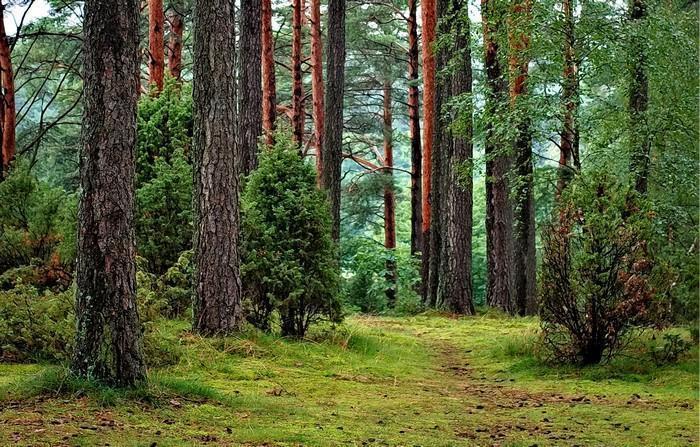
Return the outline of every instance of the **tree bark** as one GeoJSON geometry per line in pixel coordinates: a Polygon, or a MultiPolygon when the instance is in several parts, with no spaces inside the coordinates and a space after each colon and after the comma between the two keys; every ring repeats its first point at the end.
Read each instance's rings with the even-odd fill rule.
{"type": "Polygon", "coordinates": [[[433,171],[432,164],[432,150],[433,130],[435,119],[435,62],[434,47],[436,36],[436,5],[435,0],[421,0],[422,16],[422,36],[423,80],[424,87],[423,102],[423,118],[424,122],[423,131],[422,164],[422,225],[423,241],[422,264],[422,280],[423,298],[427,305],[431,305],[429,293],[430,288],[429,283],[430,259],[433,254],[429,249],[435,245],[435,241],[431,242],[431,201],[433,200],[431,187],[433,183],[432,176],[433,171]]]}
{"type": "Polygon", "coordinates": [[[163,0],[148,0],[149,18],[149,84],[156,85],[156,91],[159,92],[163,90],[164,74],[165,49],[164,42],[164,15],[163,0]]]}
{"type": "Polygon", "coordinates": [[[303,94],[302,71],[301,62],[302,64],[302,21],[303,17],[302,10],[302,0],[293,0],[292,5],[292,53],[291,57],[292,73],[292,129],[294,139],[299,146],[303,145],[304,127],[304,111],[303,94]]]}
{"type": "Polygon", "coordinates": [[[261,43],[262,35],[262,0],[248,0],[241,3],[240,30],[239,83],[238,129],[237,158],[238,172],[243,175],[247,175],[257,167],[258,140],[262,133],[262,106],[263,102],[262,83],[262,47],[261,43]]]}
{"type": "MultiPolygon", "coordinates": [[[[474,314],[472,291],[472,191],[473,137],[472,106],[470,101],[465,108],[452,109],[437,121],[435,131],[442,135],[440,148],[435,145],[433,150],[442,152],[443,164],[443,196],[444,208],[441,214],[441,228],[443,232],[438,279],[437,306],[450,312],[466,315],[474,314]]],[[[438,71],[450,67],[449,74],[438,82],[438,96],[445,92],[447,98],[438,98],[437,104],[448,104],[450,99],[472,94],[472,75],[470,41],[470,25],[467,0],[439,0],[439,15],[443,27],[454,39],[449,48],[441,48],[438,57],[438,71]]]]}
{"type": "Polygon", "coordinates": [[[651,144],[646,122],[646,116],[649,102],[648,93],[648,78],[646,70],[646,44],[644,34],[642,30],[646,20],[646,12],[647,6],[645,0],[629,0],[629,9],[631,32],[630,56],[631,76],[629,99],[630,140],[630,171],[633,172],[635,188],[640,194],[646,195],[648,187],[648,181],[650,166],[650,158],[651,144]]]}
{"type": "Polygon", "coordinates": [[[422,249],[422,190],[421,179],[422,175],[420,113],[420,95],[418,83],[419,73],[419,45],[417,27],[417,0],[408,0],[409,11],[408,20],[408,58],[409,62],[408,73],[409,88],[408,93],[408,108],[411,157],[411,255],[417,255],[422,249]]]}
{"type": "Polygon", "coordinates": [[[340,198],[343,131],[343,105],[345,74],[345,18],[346,0],[328,0],[327,49],[327,68],[326,73],[327,79],[324,106],[325,129],[323,165],[321,180],[321,187],[326,190],[330,205],[332,221],[332,235],[335,241],[339,241],[340,233],[340,198]]]}
{"type": "Polygon", "coordinates": [[[193,76],[194,130],[193,134],[195,197],[195,228],[194,243],[195,259],[194,304],[194,330],[207,335],[226,333],[237,330],[242,322],[241,287],[239,252],[239,181],[234,159],[236,120],[235,106],[236,102],[234,10],[234,0],[196,0],[194,20],[194,67],[193,76]]]}
{"type": "Polygon", "coordinates": [[[323,59],[322,44],[321,19],[320,4],[322,0],[311,0],[311,64],[312,86],[312,113],[314,125],[314,144],[316,152],[316,159],[318,182],[320,186],[321,180],[323,168],[324,109],[323,59]]]}
{"type": "Polygon", "coordinates": [[[129,386],[146,379],[146,369],[141,346],[141,332],[136,301],[134,209],[134,192],[136,121],[139,71],[138,31],[139,5],[137,0],[87,0],[84,9],[84,93],[83,138],[80,172],[82,190],[79,207],[76,310],[77,332],[72,368],[75,374],[121,386],[129,386]]]}
{"type": "Polygon", "coordinates": [[[273,144],[273,134],[275,129],[276,111],[276,83],[274,53],[274,42],[272,30],[272,9],[271,0],[262,0],[262,73],[263,95],[262,103],[263,117],[262,122],[267,144],[273,144]]]}
{"type": "Polygon", "coordinates": [[[168,19],[170,30],[168,48],[168,67],[170,75],[177,80],[181,80],[182,68],[182,56],[184,28],[184,5],[181,0],[170,1],[170,7],[168,13],[168,19]]]}
{"type": "Polygon", "coordinates": [[[564,32],[564,65],[562,85],[563,126],[560,143],[560,155],[558,171],[557,195],[561,194],[571,180],[574,174],[580,170],[579,141],[578,116],[579,96],[578,66],[575,49],[576,42],[575,37],[574,0],[563,0],[564,32]]]}
{"type": "Polygon", "coordinates": [[[397,287],[397,267],[395,258],[396,240],[395,199],[393,180],[393,134],[392,111],[392,86],[390,81],[386,80],[383,85],[383,126],[384,158],[384,175],[386,176],[383,195],[384,201],[384,218],[385,248],[387,253],[386,268],[386,277],[388,285],[386,291],[387,303],[389,308],[393,308],[396,303],[397,287]]]}
{"type": "Polygon", "coordinates": [[[4,24],[4,12],[5,6],[0,3],[0,87],[2,87],[2,100],[3,102],[0,106],[2,140],[1,141],[1,154],[0,179],[5,177],[9,169],[10,163],[14,160],[16,149],[16,141],[15,134],[16,122],[15,99],[14,76],[13,72],[10,47],[4,24]]]}
{"type": "Polygon", "coordinates": [[[501,0],[481,0],[484,47],[484,65],[486,72],[487,93],[486,98],[485,154],[486,160],[486,192],[487,270],[486,302],[490,305],[511,313],[514,309],[512,263],[513,259],[513,214],[511,201],[509,195],[508,175],[512,166],[512,157],[510,148],[505,139],[494,125],[496,120],[505,118],[508,88],[499,59],[500,53],[498,39],[503,23],[503,14],[501,0]]]}

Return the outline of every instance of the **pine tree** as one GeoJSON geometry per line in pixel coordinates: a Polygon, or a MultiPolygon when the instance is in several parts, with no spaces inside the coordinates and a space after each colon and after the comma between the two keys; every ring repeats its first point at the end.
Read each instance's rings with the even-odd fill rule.
{"type": "Polygon", "coordinates": [[[238,165],[238,171],[243,175],[248,175],[257,165],[257,156],[258,140],[262,133],[262,103],[263,99],[261,66],[262,62],[262,48],[261,44],[262,32],[262,0],[249,0],[241,3],[240,16],[240,51],[238,75],[239,91],[237,142],[236,161],[238,165]]]}
{"type": "Polygon", "coordinates": [[[164,30],[164,21],[165,23],[163,4],[163,0],[148,0],[149,18],[149,84],[156,85],[156,91],[159,92],[163,89],[165,61],[164,30]]]}

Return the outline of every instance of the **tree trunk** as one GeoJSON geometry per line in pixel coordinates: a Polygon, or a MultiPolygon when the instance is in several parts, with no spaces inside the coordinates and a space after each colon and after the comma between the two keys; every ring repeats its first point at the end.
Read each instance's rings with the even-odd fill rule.
{"type": "Polygon", "coordinates": [[[313,104],[312,111],[314,126],[314,142],[316,153],[316,160],[318,180],[320,186],[321,181],[323,166],[323,149],[324,127],[324,107],[323,60],[322,44],[320,0],[311,0],[311,46],[312,98],[313,104]]]}
{"type": "Polygon", "coordinates": [[[304,114],[302,72],[301,62],[302,64],[302,21],[303,17],[302,10],[302,0],[293,0],[292,23],[292,54],[291,58],[292,72],[292,129],[294,139],[299,146],[303,145],[304,127],[304,114]]]}
{"type": "Polygon", "coordinates": [[[163,87],[164,73],[164,53],[165,49],[164,42],[164,17],[163,0],[148,0],[149,18],[149,84],[155,85],[158,92],[162,91],[163,87]]]}
{"type": "Polygon", "coordinates": [[[14,78],[11,57],[11,52],[9,43],[4,26],[4,12],[5,6],[0,4],[0,31],[0,86],[2,89],[2,98],[3,102],[0,106],[0,110],[2,118],[1,125],[2,138],[1,145],[1,154],[0,179],[4,178],[8,171],[10,163],[14,160],[16,150],[15,131],[16,126],[15,97],[14,78]]]}
{"type": "Polygon", "coordinates": [[[646,118],[649,100],[648,95],[648,79],[646,71],[646,41],[643,30],[647,15],[646,10],[647,6],[645,0],[629,0],[630,27],[632,28],[630,50],[631,79],[629,99],[630,137],[630,170],[634,176],[635,189],[641,194],[646,195],[648,187],[648,181],[650,166],[650,158],[651,144],[647,127],[646,118]]]}
{"type": "Polygon", "coordinates": [[[262,106],[263,102],[262,87],[262,65],[261,30],[262,0],[248,0],[241,3],[240,30],[239,87],[238,138],[236,163],[240,174],[247,175],[257,167],[258,140],[262,133],[262,106]]]}
{"type": "MultiPolygon", "coordinates": [[[[437,306],[453,313],[470,315],[474,314],[472,291],[472,177],[470,168],[473,162],[473,148],[472,143],[473,131],[471,102],[466,108],[452,109],[449,114],[438,120],[435,131],[442,135],[440,148],[435,145],[433,150],[442,152],[443,162],[443,185],[444,209],[441,215],[441,228],[443,232],[438,281],[437,306]]],[[[444,91],[449,97],[437,99],[437,104],[448,103],[450,99],[472,94],[472,76],[470,42],[470,23],[468,15],[468,4],[466,0],[440,0],[438,15],[445,29],[454,39],[450,48],[441,48],[438,58],[438,71],[450,65],[452,72],[439,82],[438,97],[444,91]]]]}
{"type": "Polygon", "coordinates": [[[209,335],[230,332],[239,328],[242,322],[241,283],[239,264],[239,181],[234,159],[236,121],[235,116],[236,93],[235,66],[234,0],[196,0],[194,22],[194,61],[193,80],[194,128],[193,137],[195,196],[195,231],[194,240],[195,262],[194,299],[194,330],[209,335]]]}
{"type": "Polygon", "coordinates": [[[182,56],[184,28],[184,6],[181,0],[171,1],[168,13],[168,20],[170,28],[168,48],[168,68],[171,76],[177,80],[181,80],[182,68],[182,56]]]}
{"type": "Polygon", "coordinates": [[[393,308],[396,302],[397,288],[397,267],[395,258],[396,240],[395,199],[393,180],[393,134],[392,111],[392,87],[391,82],[387,80],[383,86],[383,129],[384,151],[384,175],[386,176],[384,188],[384,218],[385,248],[387,253],[386,268],[386,277],[388,285],[386,292],[388,307],[393,308]]]}
{"type": "Polygon", "coordinates": [[[430,248],[435,245],[430,241],[431,231],[431,200],[433,200],[431,188],[432,184],[432,150],[433,130],[435,119],[435,64],[434,45],[436,37],[436,5],[435,0],[421,0],[422,14],[422,36],[423,80],[424,88],[423,107],[424,111],[423,116],[424,123],[423,130],[422,167],[422,225],[423,241],[422,264],[422,280],[423,298],[427,305],[431,305],[429,293],[429,285],[430,259],[432,255],[430,248]]]}
{"type": "Polygon", "coordinates": [[[521,315],[535,315],[537,308],[536,299],[535,214],[533,170],[530,111],[527,106],[527,92],[530,39],[529,32],[531,9],[530,0],[512,0],[511,4],[509,40],[510,100],[517,130],[514,143],[517,180],[515,189],[514,218],[514,287],[515,311],[521,315]]]}
{"type": "Polygon", "coordinates": [[[137,0],[87,0],[84,9],[84,93],[83,138],[80,173],[82,190],[79,209],[78,253],[76,273],[77,290],[76,305],[77,332],[72,367],[74,373],[85,378],[102,380],[120,386],[129,386],[146,379],[146,370],[141,347],[141,331],[136,302],[134,210],[134,185],[137,101],[138,97],[139,51],[138,27],[139,5],[137,0]]]}
{"type": "Polygon", "coordinates": [[[513,214],[507,178],[512,166],[512,158],[507,140],[503,137],[494,124],[496,120],[505,119],[508,87],[504,78],[500,62],[499,36],[503,23],[503,13],[497,0],[481,0],[483,33],[485,57],[484,61],[487,88],[486,101],[485,151],[486,163],[486,192],[487,270],[487,280],[486,301],[491,306],[497,307],[507,312],[513,312],[513,285],[512,264],[513,242],[513,214]]]}
{"type": "Polygon", "coordinates": [[[324,106],[325,129],[323,165],[321,180],[321,187],[326,190],[330,205],[332,221],[332,235],[335,241],[339,241],[340,233],[340,199],[343,129],[343,107],[345,68],[345,18],[346,0],[328,0],[327,51],[327,79],[324,106]]]}
{"type": "Polygon", "coordinates": [[[558,171],[557,195],[561,194],[576,173],[580,169],[578,117],[579,95],[578,69],[575,50],[575,44],[574,0],[563,0],[564,30],[564,66],[562,82],[562,104],[564,113],[563,126],[560,143],[560,155],[558,171]]]}
{"type": "Polygon", "coordinates": [[[422,174],[420,116],[420,96],[418,83],[419,73],[419,46],[417,28],[417,0],[408,0],[409,11],[408,22],[408,58],[409,62],[408,73],[409,88],[408,93],[408,108],[411,157],[411,255],[417,255],[422,249],[422,215],[421,178],[422,174]]]}
{"type": "Polygon", "coordinates": [[[275,128],[276,112],[276,83],[274,53],[274,42],[272,30],[272,11],[271,0],[262,0],[262,74],[263,96],[262,103],[263,117],[262,122],[267,144],[273,144],[273,133],[275,128]]]}

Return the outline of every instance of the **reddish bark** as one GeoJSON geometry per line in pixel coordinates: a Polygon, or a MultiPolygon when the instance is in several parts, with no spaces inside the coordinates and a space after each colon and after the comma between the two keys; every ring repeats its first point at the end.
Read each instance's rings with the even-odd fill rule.
{"type": "Polygon", "coordinates": [[[560,148],[559,171],[557,187],[557,196],[566,187],[574,173],[580,168],[579,147],[579,133],[577,121],[579,94],[578,69],[575,52],[575,27],[573,13],[574,9],[573,0],[563,0],[564,28],[564,66],[562,84],[562,102],[564,112],[563,127],[561,135],[560,148]]]}
{"type": "Polygon", "coordinates": [[[392,87],[390,81],[385,81],[383,88],[383,126],[384,148],[384,175],[388,177],[385,182],[384,191],[384,220],[385,246],[388,257],[386,263],[386,277],[389,284],[386,292],[387,300],[389,307],[393,307],[396,300],[396,282],[397,278],[396,263],[392,252],[396,247],[395,195],[393,188],[393,139],[392,116],[392,87]]]}
{"type": "Polygon", "coordinates": [[[421,168],[422,164],[421,153],[420,105],[418,81],[419,75],[419,46],[417,28],[417,0],[409,0],[408,5],[409,10],[408,23],[408,58],[409,62],[408,73],[409,84],[408,99],[409,130],[411,153],[411,252],[414,255],[422,250],[422,225],[421,190],[421,168]]]}
{"type": "Polygon", "coordinates": [[[164,73],[164,62],[165,58],[164,53],[165,49],[164,44],[164,17],[163,0],[148,0],[149,14],[149,84],[155,84],[158,92],[162,91],[163,87],[164,73]]]}
{"type": "Polygon", "coordinates": [[[303,88],[302,79],[301,58],[302,46],[302,29],[303,9],[302,0],[293,0],[292,7],[292,54],[291,59],[293,84],[292,99],[292,129],[295,142],[300,146],[303,144],[304,128],[303,88]]]}
{"type": "Polygon", "coordinates": [[[168,48],[168,67],[170,75],[176,80],[180,80],[182,71],[182,54],[183,44],[184,24],[183,11],[180,10],[181,5],[177,2],[176,5],[171,7],[168,13],[168,20],[170,28],[168,48]]]}
{"type": "MultiPolygon", "coordinates": [[[[15,109],[15,91],[10,48],[4,25],[4,20],[0,20],[0,85],[3,91],[3,101],[1,109],[2,113],[2,142],[1,146],[2,160],[2,168],[0,173],[6,173],[15,155],[16,148],[15,141],[15,124],[16,120],[15,109]]],[[[0,15],[4,14],[4,5],[0,5],[0,15]]]]}
{"type": "Polygon", "coordinates": [[[320,185],[323,167],[323,150],[324,128],[324,106],[323,59],[321,25],[320,0],[311,0],[311,59],[312,89],[312,98],[313,104],[312,113],[314,124],[314,141],[316,152],[316,157],[317,173],[320,185]]]}
{"type": "Polygon", "coordinates": [[[263,95],[263,129],[266,135],[266,140],[267,144],[272,144],[273,133],[275,128],[276,110],[276,83],[274,53],[274,43],[272,29],[272,11],[271,0],[262,0],[262,73],[263,95]]]}

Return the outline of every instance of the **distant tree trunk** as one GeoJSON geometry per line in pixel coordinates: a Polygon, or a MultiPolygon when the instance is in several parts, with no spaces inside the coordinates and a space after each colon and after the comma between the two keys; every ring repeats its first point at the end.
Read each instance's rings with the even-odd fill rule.
{"type": "Polygon", "coordinates": [[[168,19],[170,30],[168,48],[168,68],[171,76],[177,80],[181,80],[182,68],[182,56],[184,28],[184,6],[181,0],[170,1],[170,8],[168,12],[168,19]]]}
{"type": "Polygon", "coordinates": [[[262,122],[267,144],[272,144],[276,117],[276,83],[274,53],[274,42],[272,30],[272,11],[271,0],[262,0],[262,74],[263,96],[262,103],[263,117],[262,122]]]}
{"type": "Polygon", "coordinates": [[[432,149],[433,129],[435,121],[435,64],[434,45],[436,37],[436,5],[435,0],[421,0],[422,14],[422,40],[423,76],[424,91],[423,98],[423,118],[424,122],[423,131],[422,164],[422,228],[423,238],[422,267],[422,278],[423,298],[427,305],[435,305],[430,302],[429,285],[430,259],[432,255],[430,249],[435,243],[430,241],[431,231],[431,201],[433,200],[431,187],[433,183],[432,178],[433,169],[432,164],[432,149]]]}
{"type": "Polygon", "coordinates": [[[340,199],[343,129],[343,105],[345,74],[345,18],[346,0],[328,0],[327,51],[327,79],[324,106],[325,129],[323,165],[321,180],[321,185],[327,192],[330,205],[332,221],[332,235],[335,241],[339,241],[340,233],[340,199]]]}
{"type": "Polygon", "coordinates": [[[163,90],[164,70],[164,53],[165,49],[164,42],[164,17],[163,0],[148,0],[149,18],[149,84],[155,84],[158,92],[163,90]]]}
{"type": "Polygon", "coordinates": [[[420,95],[418,83],[419,73],[419,45],[417,27],[417,0],[408,0],[409,11],[408,22],[408,58],[409,62],[408,73],[409,86],[408,99],[409,130],[411,154],[411,254],[415,255],[422,251],[422,195],[421,178],[422,174],[420,116],[420,95]]]}
{"type": "Polygon", "coordinates": [[[237,161],[239,174],[247,175],[257,167],[257,152],[258,140],[262,133],[262,106],[263,102],[261,69],[262,65],[261,30],[262,0],[248,0],[241,3],[240,12],[240,51],[238,76],[239,76],[239,96],[237,161]]]}
{"type": "Polygon", "coordinates": [[[537,313],[536,292],[535,217],[534,189],[533,170],[531,124],[530,112],[527,106],[527,92],[530,38],[529,33],[531,10],[531,0],[511,0],[509,43],[510,97],[511,107],[515,114],[515,126],[517,130],[514,143],[517,183],[515,188],[514,221],[514,285],[515,311],[520,315],[531,315],[537,313]]]}
{"type": "Polygon", "coordinates": [[[647,6],[645,0],[629,0],[629,10],[631,31],[630,57],[631,77],[629,100],[630,138],[630,170],[634,176],[635,188],[640,194],[647,195],[651,145],[646,120],[646,116],[649,102],[648,93],[648,79],[646,71],[646,43],[642,29],[646,20],[646,12],[647,6]]]}
{"type": "Polygon", "coordinates": [[[302,80],[302,21],[303,17],[302,10],[302,0],[293,0],[292,5],[292,53],[291,57],[292,73],[292,128],[294,139],[300,147],[303,143],[304,129],[303,85],[302,80]]]}
{"type": "MultiPolygon", "coordinates": [[[[452,109],[437,121],[435,131],[442,135],[439,148],[435,145],[433,150],[442,152],[443,166],[443,192],[444,209],[441,215],[442,245],[438,278],[437,307],[459,314],[474,315],[472,290],[472,197],[473,131],[471,102],[466,108],[452,109]]],[[[438,59],[438,71],[450,65],[452,72],[438,83],[438,104],[447,104],[450,99],[472,94],[472,75],[470,41],[470,25],[467,0],[439,0],[438,12],[444,32],[453,36],[453,44],[448,48],[440,48],[438,59]],[[448,96],[441,99],[442,91],[448,96]]]]}
{"type": "Polygon", "coordinates": [[[397,267],[395,259],[396,240],[395,197],[393,183],[393,134],[392,111],[392,87],[391,82],[387,80],[383,86],[383,129],[384,151],[384,175],[386,176],[384,190],[384,217],[385,249],[387,250],[386,271],[386,277],[388,284],[386,292],[388,307],[393,308],[396,302],[397,286],[397,267]]]}
{"type": "Polygon", "coordinates": [[[14,79],[12,66],[10,45],[6,33],[4,25],[4,12],[5,6],[0,3],[0,87],[2,87],[2,98],[3,102],[0,106],[0,113],[2,117],[1,126],[2,137],[1,148],[2,162],[0,168],[0,179],[4,178],[8,171],[10,163],[14,160],[16,150],[15,131],[16,123],[14,79]]]}
{"type": "Polygon", "coordinates": [[[204,334],[228,333],[239,328],[242,322],[241,283],[239,264],[239,181],[234,161],[235,134],[236,126],[235,114],[236,94],[235,65],[234,0],[196,0],[194,22],[194,62],[193,79],[194,127],[193,137],[195,196],[195,223],[194,330],[204,334]]]}
{"type": "Polygon", "coordinates": [[[129,386],[146,379],[146,369],[141,346],[141,331],[136,302],[136,284],[134,214],[134,191],[136,124],[139,64],[138,37],[139,5],[137,0],[86,0],[84,10],[83,72],[84,88],[83,140],[80,172],[82,192],[79,205],[76,312],[77,332],[71,371],[82,377],[97,379],[121,386],[129,386]]]}
{"type": "Polygon", "coordinates": [[[486,98],[486,110],[487,116],[485,134],[486,178],[486,192],[487,270],[487,280],[486,301],[490,306],[497,307],[507,312],[514,312],[512,263],[513,259],[513,214],[507,178],[512,166],[512,157],[506,140],[493,123],[500,118],[504,118],[507,105],[508,86],[503,74],[499,59],[500,53],[498,36],[502,31],[503,13],[497,0],[481,0],[482,18],[487,91],[486,98]]]}
{"type": "Polygon", "coordinates": [[[558,172],[557,195],[561,194],[571,180],[575,172],[580,169],[578,115],[579,97],[578,66],[576,58],[575,43],[574,0],[563,0],[564,30],[564,66],[562,82],[562,104],[564,113],[563,126],[560,143],[560,155],[558,172]]]}
{"type": "Polygon", "coordinates": [[[323,72],[323,59],[322,44],[320,0],[311,0],[311,62],[312,84],[312,98],[313,104],[312,111],[314,126],[314,139],[316,154],[316,161],[319,185],[321,184],[321,180],[323,168],[323,149],[324,127],[324,95],[323,72]]]}

